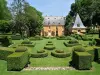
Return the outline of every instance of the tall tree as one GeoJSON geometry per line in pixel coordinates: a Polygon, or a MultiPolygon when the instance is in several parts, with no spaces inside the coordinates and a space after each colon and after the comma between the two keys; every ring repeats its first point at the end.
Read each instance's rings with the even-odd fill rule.
{"type": "Polygon", "coordinates": [[[7,6],[7,1],[5,0],[0,0],[0,20],[11,20],[12,16],[11,18],[11,14],[7,6]]]}
{"type": "Polygon", "coordinates": [[[27,22],[28,28],[29,26],[30,36],[32,36],[39,35],[43,27],[43,20],[42,13],[41,12],[37,10],[33,7],[26,3],[25,7],[24,11],[25,9],[25,14],[27,22]]]}
{"type": "Polygon", "coordinates": [[[27,28],[27,26],[25,20],[25,13],[24,9],[25,3],[27,1],[23,0],[14,0],[11,5],[12,6],[11,9],[12,14],[14,23],[13,29],[17,31],[16,32],[20,33],[23,37],[23,30],[24,32],[25,28],[27,28]]]}

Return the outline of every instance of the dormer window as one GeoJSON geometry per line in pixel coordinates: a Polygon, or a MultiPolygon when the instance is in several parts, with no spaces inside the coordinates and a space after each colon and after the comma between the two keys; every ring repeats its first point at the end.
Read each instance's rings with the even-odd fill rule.
{"type": "Polygon", "coordinates": [[[55,19],[56,19],[56,18],[55,17],[55,19]]]}
{"type": "Polygon", "coordinates": [[[80,27],[80,24],[77,24],[77,27],[80,27]]]}

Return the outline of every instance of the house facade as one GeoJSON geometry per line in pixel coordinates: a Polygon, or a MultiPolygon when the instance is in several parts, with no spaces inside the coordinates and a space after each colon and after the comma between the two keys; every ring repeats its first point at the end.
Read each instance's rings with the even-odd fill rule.
{"type": "Polygon", "coordinates": [[[64,32],[65,18],[66,17],[58,16],[44,16],[43,26],[44,24],[43,29],[41,32],[41,36],[48,36],[46,37],[52,36],[50,37],[55,36],[61,36],[65,33],[64,32]]]}

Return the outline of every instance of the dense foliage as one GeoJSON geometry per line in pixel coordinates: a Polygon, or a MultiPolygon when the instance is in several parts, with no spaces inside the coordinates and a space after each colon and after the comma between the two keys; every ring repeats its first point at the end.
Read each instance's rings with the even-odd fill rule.
{"type": "Polygon", "coordinates": [[[99,22],[100,16],[100,0],[75,0],[75,4],[74,2],[71,6],[71,9],[69,13],[66,17],[66,20],[65,29],[70,32],[70,27],[72,27],[73,23],[74,23],[76,14],[79,13],[80,16],[85,26],[90,27],[88,26],[93,26],[94,25],[95,26],[100,25],[100,20],[99,22]]]}

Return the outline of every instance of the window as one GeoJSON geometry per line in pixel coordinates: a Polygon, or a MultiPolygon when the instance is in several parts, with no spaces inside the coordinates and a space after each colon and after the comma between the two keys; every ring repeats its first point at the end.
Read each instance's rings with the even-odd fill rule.
{"type": "Polygon", "coordinates": [[[80,24],[77,24],[77,27],[80,27],[80,24]]]}

